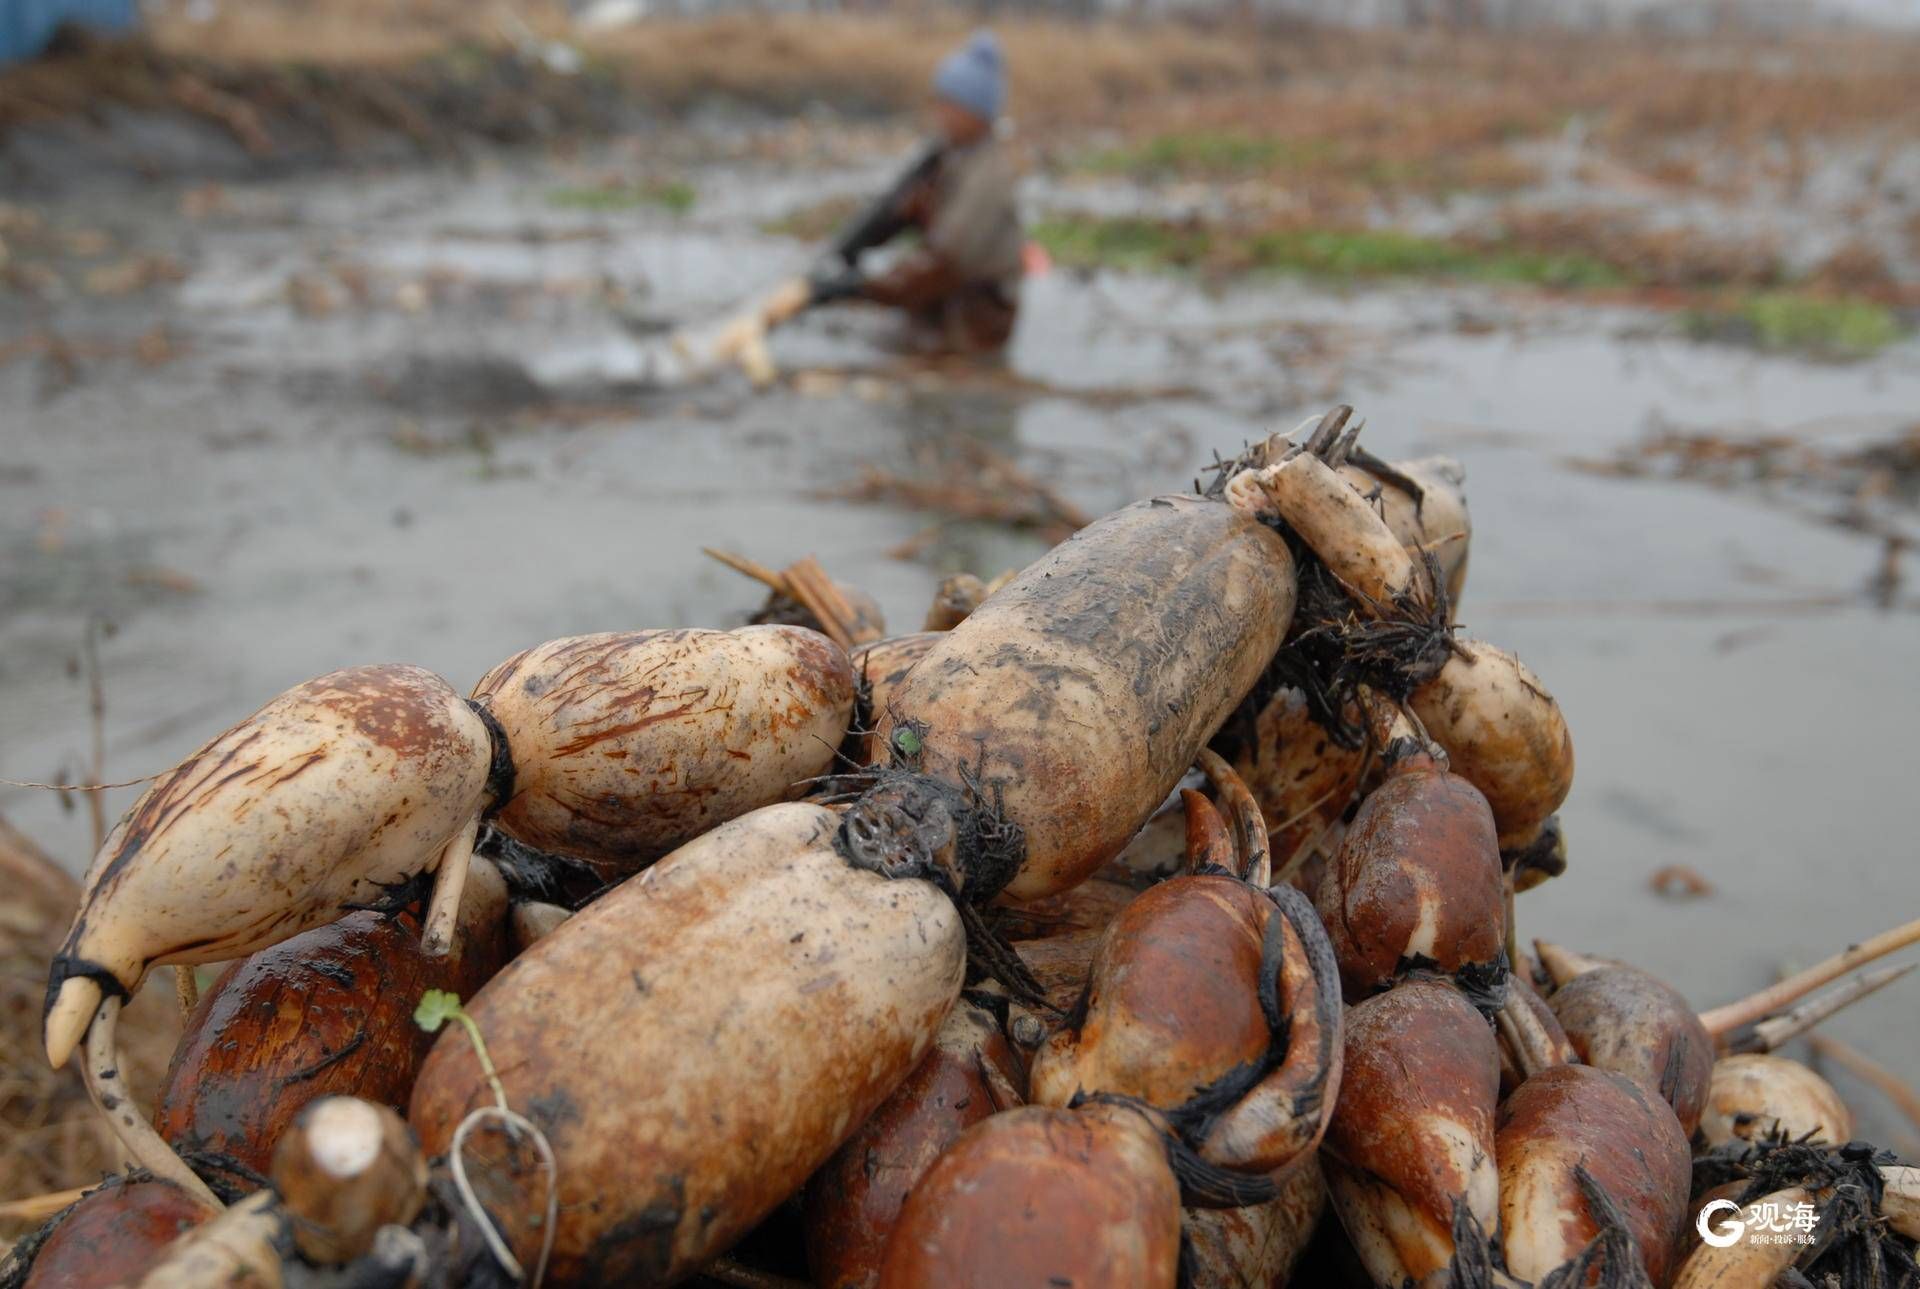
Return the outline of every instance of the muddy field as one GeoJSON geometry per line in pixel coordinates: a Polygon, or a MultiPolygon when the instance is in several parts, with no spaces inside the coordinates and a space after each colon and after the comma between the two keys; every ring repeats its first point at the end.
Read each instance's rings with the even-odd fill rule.
{"type": "MultiPolygon", "coordinates": [[[[1377,454],[1451,453],[1467,464],[1476,531],[1464,624],[1522,654],[1555,687],[1577,735],[1579,781],[1565,812],[1574,870],[1520,902],[1521,931],[1634,960],[1710,1006],[1912,913],[1920,894],[1912,808],[1920,613],[1900,550],[1920,529],[1920,341],[1895,338],[1844,362],[1701,338],[1674,309],[1482,284],[1415,282],[1333,287],[1292,278],[1059,268],[1034,281],[1007,367],[958,366],[914,356],[885,320],[848,309],[807,318],[775,339],[783,380],[759,393],[736,377],[677,393],[539,385],[529,373],[591,369],[610,338],[716,312],[809,262],[793,227],[876,184],[912,143],[900,129],[836,127],[813,149],[766,145],[767,133],[733,119],[702,120],[613,144],[370,169],[141,182],[109,168],[38,163],[56,178],[0,214],[14,285],[0,294],[0,776],[65,781],[91,772],[83,638],[98,623],[108,779],[159,770],[288,684],[346,663],[411,660],[466,685],[510,652],[557,634],[652,625],[738,623],[759,601],[758,589],[699,553],[712,545],[776,565],[807,554],[878,597],[896,628],[915,629],[940,572],[999,573],[1044,549],[1031,527],[961,519],[884,500],[890,477],[966,486],[980,462],[1009,463],[1090,513],[1191,482],[1210,457],[1340,400],[1357,405],[1377,454]],[[1679,864],[1712,887],[1691,900],[1656,894],[1652,878],[1679,864]],[[877,502],[832,495],[865,479],[877,502]]],[[[1910,984],[1843,1015],[1830,1030],[1904,1071],[1920,1061],[1910,984]]],[[[0,812],[78,869],[90,851],[88,811],[54,794],[2,788],[0,812]]],[[[154,156],[216,148],[207,132],[157,117],[133,137],[154,156]]],[[[1088,185],[1045,179],[1030,193],[1038,217],[1086,208],[1088,185]]],[[[1871,1136],[1897,1144],[1905,1128],[1874,1096],[1841,1077],[1871,1136]]],[[[1097,199],[1140,208],[1164,196],[1106,178],[1097,199]]],[[[138,790],[108,793],[111,818],[138,790]]]]}

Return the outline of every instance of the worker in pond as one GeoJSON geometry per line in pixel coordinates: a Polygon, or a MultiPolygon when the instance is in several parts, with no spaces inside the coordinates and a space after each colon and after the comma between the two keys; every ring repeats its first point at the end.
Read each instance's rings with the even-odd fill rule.
{"type": "Polygon", "coordinates": [[[970,352],[998,350],[1006,344],[1016,321],[1025,245],[1016,204],[1016,168],[999,134],[1007,80],[1000,43],[992,33],[981,31],[939,65],[933,83],[937,138],[894,186],[849,227],[832,246],[833,257],[810,278],[813,304],[856,299],[905,311],[943,347],[970,352]],[[861,272],[862,254],[886,244],[909,230],[918,231],[920,242],[873,276],[861,272]]]}

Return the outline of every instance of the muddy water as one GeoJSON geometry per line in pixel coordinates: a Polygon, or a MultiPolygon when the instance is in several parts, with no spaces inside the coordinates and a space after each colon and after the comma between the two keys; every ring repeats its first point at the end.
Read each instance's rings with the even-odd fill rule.
{"type": "MultiPolygon", "coordinates": [[[[466,685],[511,651],[556,634],[642,625],[737,623],[759,596],[698,550],[711,544],[775,564],[807,553],[877,595],[898,628],[916,628],[938,571],[964,566],[989,575],[1038,553],[1033,538],[979,525],[944,528],[913,563],[885,556],[935,517],[818,496],[868,463],[910,471],[916,451],[956,433],[980,436],[1094,511],[1189,482],[1209,456],[1339,399],[1359,406],[1379,454],[1451,453],[1467,463],[1476,530],[1464,622],[1527,657],[1562,698],[1577,738],[1580,776],[1567,810],[1573,871],[1521,901],[1522,931],[1644,963],[1710,1006],[1920,909],[1913,803],[1920,621],[1910,600],[1880,610],[1864,592],[1881,547],[1757,493],[1600,477],[1568,462],[1613,455],[1657,423],[1862,441],[1902,425],[1920,409],[1920,346],[1908,343],[1861,365],[1827,365],[1683,342],[1656,315],[1465,291],[1391,288],[1344,296],[1273,281],[1212,294],[1179,279],[1054,276],[1035,282],[1011,363],[1018,380],[903,357],[884,321],[848,311],[807,319],[778,338],[775,354],[798,379],[758,396],[736,381],[645,395],[585,385],[555,399],[525,378],[527,362],[592,353],[617,331],[612,318],[697,318],[805,265],[804,247],[758,231],[759,219],[866,183],[872,176],[736,168],[695,175],[704,199],[692,213],[562,210],[548,196],[577,174],[516,159],[464,174],[428,172],[231,187],[214,214],[182,215],[179,191],[79,191],[44,208],[57,227],[105,229],[117,247],[175,256],[185,280],[126,297],[94,297],[77,285],[88,263],[50,257],[72,290],[53,305],[0,295],[0,347],[52,327],[75,353],[73,370],[15,347],[0,384],[0,775],[41,780],[83,773],[88,742],[85,689],[70,669],[89,616],[102,616],[108,777],[160,769],[288,684],[344,663],[407,659],[466,685]],[[1685,864],[1713,883],[1709,897],[1673,903],[1648,890],[1650,873],[1685,864]],[[133,348],[159,326],[173,353],[149,364],[133,348]]],[[[1835,1022],[1833,1030],[1904,1070],[1920,1061],[1908,981],[1835,1022]]],[[[77,867],[91,850],[86,816],[46,795],[0,788],[0,810],[77,867]]],[[[1864,1092],[1870,1126],[1890,1120],[1864,1092]]]]}

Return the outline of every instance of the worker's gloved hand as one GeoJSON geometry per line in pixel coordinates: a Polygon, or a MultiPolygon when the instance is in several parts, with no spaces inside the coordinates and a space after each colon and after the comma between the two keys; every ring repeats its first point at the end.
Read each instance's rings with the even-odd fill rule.
{"type": "Polygon", "coordinates": [[[865,291],[866,281],[862,274],[855,268],[833,264],[816,269],[807,279],[810,293],[810,302],[816,305],[859,297],[865,291]]]}

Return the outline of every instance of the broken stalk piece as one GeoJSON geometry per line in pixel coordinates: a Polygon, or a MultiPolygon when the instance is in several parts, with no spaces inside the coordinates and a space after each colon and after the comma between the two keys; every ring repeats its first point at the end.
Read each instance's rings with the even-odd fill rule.
{"type": "Polygon", "coordinates": [[[1852,970],[1920,941],[1920,919],[1916,919],[1854,945],[1774,985],[1756,992],[1744,999],[1702,1013],[1700,1019],[1709,1033],[1718,1039],[1773,1013],[1852,970]]]}
{"type": "Polygon", "coordinates": [[[458,924],[461,900],[471,863],[481,817],[476,813],[448,843],[440,859],[422,929],[421,946],[427,957],[444,958],[451,952],[458,924]]]}
{"type": "Polygon", "coordinates": [[[768,587],[776,595],[794,601],[816,620],[821,632],[849,651],[884,638],[885,631],[876,608],[864,594],[854,593],[831,580],[816,558],[810,555],[777,572],[743,556],[703,546],[703,553],[741,574],[768,587]],[[868,602],[864,605],[854,603],[855,596],[868,602]]]}
{"type": "Polygon", "coordinates": [[[1916,965],[1911,963],[1862,973],[1841,986],[1806,1000],[1756,1023],[1752,1027],[1723,1036],[1721,1046],[1731,1052],[1772,1052],[1810,1030],[1837,1012],[1885,987],[1913,970],[1916,965]]]}

